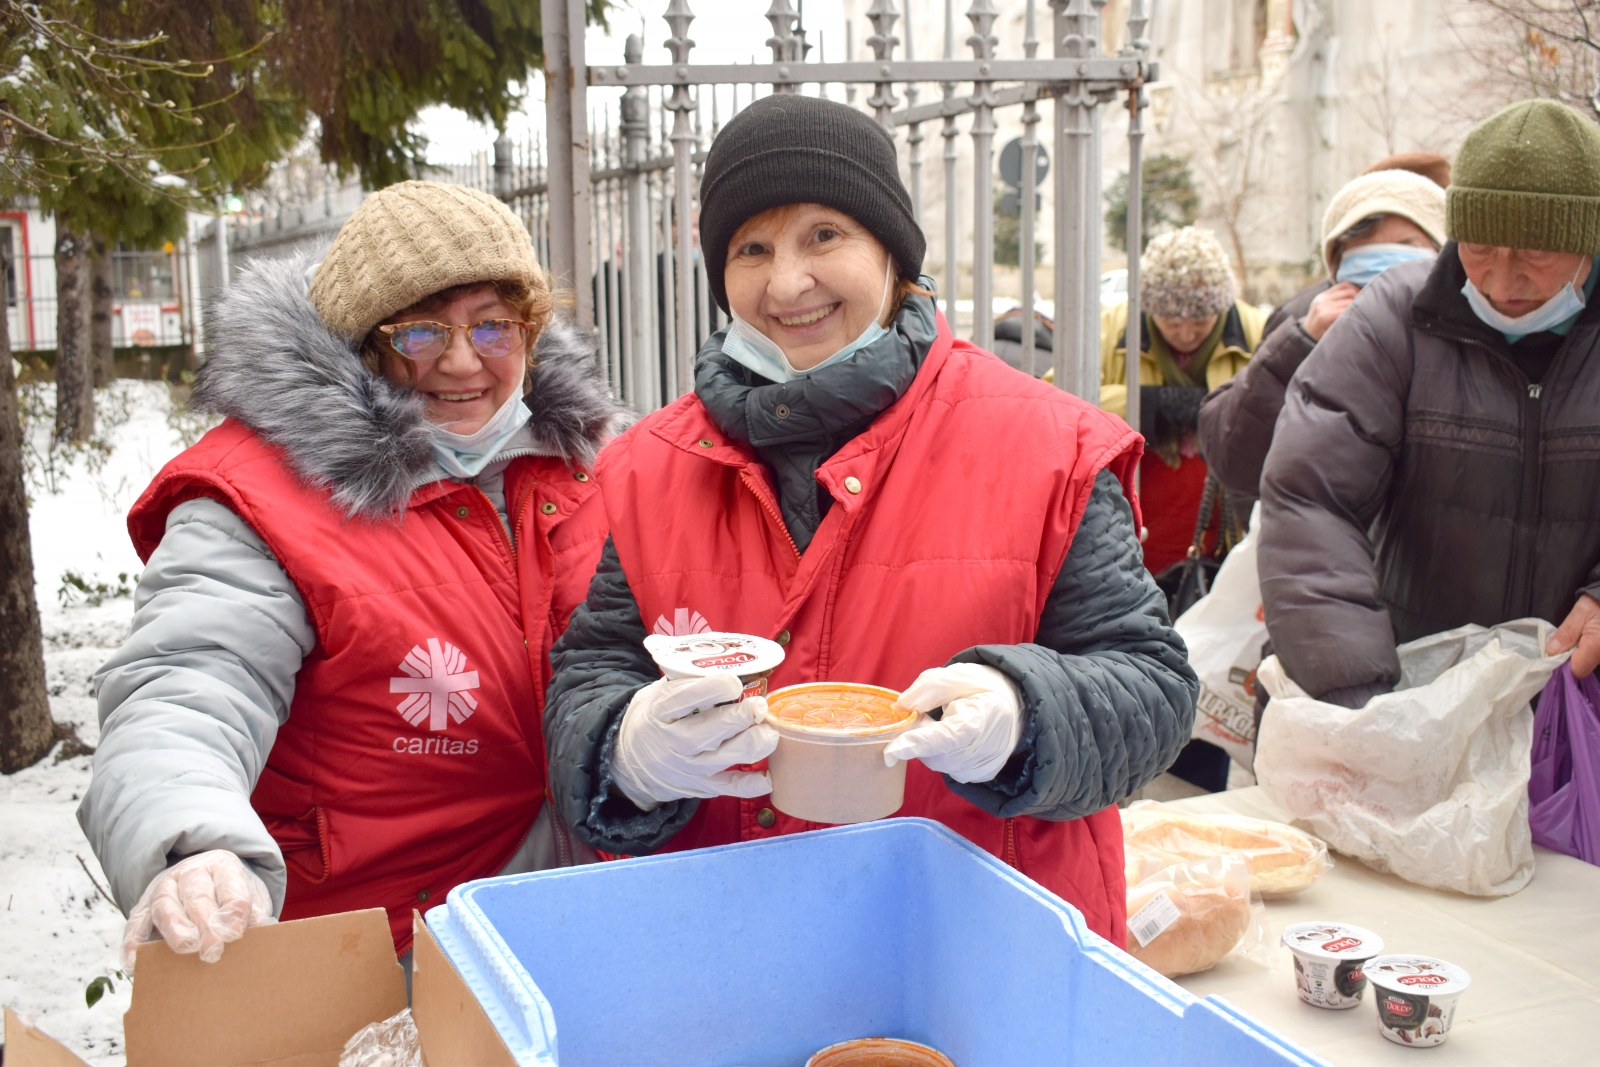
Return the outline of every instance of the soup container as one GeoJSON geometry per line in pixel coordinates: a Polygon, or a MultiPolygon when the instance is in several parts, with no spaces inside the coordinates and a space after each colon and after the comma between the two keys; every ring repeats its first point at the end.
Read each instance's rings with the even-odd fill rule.
{"type": "Polygon", "coordinates": [[[897,707],[898,692],[864,684],[821,682],[784,687],[768,696],[768,721],[780,735],[779,745],[769,758],[773,806],[786,814],[812,822],[836,824],[868,822],[891,815],[904,804],[905,762],[886,768],[883,753],[887,743],[917,723],[919,713],[897,707]]]}
{"type": "Polygon", "coordinates": [[[1379,936],[1363,928],[1335,922],[1306,922],[1288,926],[1282,937],[1282,943],[1293,952],[1296,987],[1301,1000],[1317,1007],[1340,1010],[1356,1007],[1368,983],[1364,965],[1383,951],[1384,944],[1379,936]]]}
{"type": "Polygon", "coordinates": [[[938,1050],[922,1044],[893,1038],[860,1038],[831,1045],[817,1052],[806,1061],[805,1067],[957,1067],[952,1061],[938,1050]]]}
{"type": "Polygon", "coordinates": [[[1412,1047],[1429,1047],[1441,1044],[1446,1040],[1452,1024],[1458,998],[1470,985],[1470,975],[1462,968],[1433,957],[1413,955],[1384,955],[1367,961],[1366,974],[1374,989],[1380,1033],[1391,1042],[1412,1047]]]}
{"type": "Polygon", "coordinates": [[[683,636],[649,635],[644,640],[645,647],[667,678],[678,679],[708,676],[725,673],[737,673],[745,687],[740,699],[767,695],[767,679],[785,658],[784,650],[776,642],[751,635],[715,632],[708,632],[683,636]]]}

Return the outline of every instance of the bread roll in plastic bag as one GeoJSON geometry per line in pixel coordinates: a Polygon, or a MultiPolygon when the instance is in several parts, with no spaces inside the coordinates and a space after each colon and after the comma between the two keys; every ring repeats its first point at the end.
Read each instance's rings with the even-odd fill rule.
{"type": "Polygon", "coordinates": [[[1151,874],[1170,865],[1231,853],[1241,854],[1248,866],[1252,893],[1269,899],[1294,893],[1306,888],[1333,867],[1327,847],[1321,840],[1285,824],[1234,814],[1206,815],[1191,814],[1154,801],[1139,801],[1122,810],[1127,885],[1134,886],[1151,874]]]}
{"type": "Polygon", "coordinates": [[[366,1025],[348,1040],[338,1060],[339,1067],[425,1067],[420,1044],[420,1038],[408,1007],[390,1018],[366,1025]]]}
{"type": "Polygon", "coordinates": [[[1210,968],[1244,939],[1252,924],[1249,869],[1244,859],[1238,854],[1221,854],[1202,861],[1174,864],[1155,872],[1127,890],[1128,923],[1127,952],[1168,978],[1210,968]]]}

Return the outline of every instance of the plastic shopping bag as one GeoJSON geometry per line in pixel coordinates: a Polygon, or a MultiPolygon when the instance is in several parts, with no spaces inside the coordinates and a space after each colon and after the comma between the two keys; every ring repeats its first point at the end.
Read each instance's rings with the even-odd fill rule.
{"type": "Polygon", "coordinates": [[[1355,711],[1315,700],[1290,679],[1274,655],[1260,666],[1260,680],[1272,697],[1258,739],[1256,774],[1266,794],[1336,850],[1417,884],[1485,896],[1513,894],[1531,879],[1534,864],[1528,818],[1528,785],[1534,720],[1528,704],[1566,657],[1544,657],[1543,650],[1554,628],[1542,620],[1526,619],[1486,629],[1475,624],[1414,641],[1398,648],[1403,676],[1395,692],[1377,696],[1355,711]]]}
{"type": "Polygon", "coordinates": [[[1267,638],[1256,566],[1259,504],[1252,513],[1249,532],[1228,554],[1215,578],[1210,592],[1176,620],[1174,627],[1186,643],[1190,662],[1202,682],[1191,736],[1222,747],[1236,763],[1248,770],[1254,759],[1256,676],[1263,644],[1267,638]]]}
{"type": "Polygon", "coordinates": [[[1592,675],[1578,682],[1568,665],[1561,666],[1542,693],[1534,722],[1534,737],[1529,788],[1531,831],[1535,843],[1600,866],[1600,678],[1592,675]]]}

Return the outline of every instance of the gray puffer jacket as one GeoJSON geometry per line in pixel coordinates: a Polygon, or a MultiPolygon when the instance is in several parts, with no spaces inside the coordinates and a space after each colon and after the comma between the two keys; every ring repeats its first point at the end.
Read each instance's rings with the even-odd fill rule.
{"type": "MultiPolygon", "coordinates": [[[[993,781],[967,785],[945,778],[948,787],[989,814],[1067,820],[1094,813],[1129,795],[1169,766],[1190,734],[1198,683],[1181,640],[1168,622],[1164,598],[1144,566],[1131,508],[1114,474],[1100,473],[1031,643],[966,649],[951,660],[989,664],[1007,674],[1022,691],[1025,723],[1018,749],[993,781]]],[[[608,542],[587,598],[552,651],[553,677],[545,714],[551,792],[562,816],[584,842],[604,851],[638,855],[658,850],[687,824],[700,802],[681,799],[642,813],[614,785],[610,764],[617,731],[633,693],[661,676],[641,644],[647,631],[615,549],[608,542]]],[[[803,391],[790,388],[786,423],[807,428],[759,446],[762,459],[776,469],[783,518],[797,539],[809,539],[818,517],[815,469],[848,440],[840,431],[853,427],[856,433],[906,391],[934,337],[931,305],[921,321],[912,300],[897,321],[897,331],[849,361],[813,375],[803,391]],[[874,398],[866,411],[840,393],[874,398]]],[[[715,335],[697,362],[697,392],[720,428],[744,441],[771,430],[753,414],[773,407],[761,390],[775,388],[723,356],[715,335]]]]}
{"type": "Polygon", "coordinates": [[[1461,292],[1466,279],[1453,243],[1433,262],[1392,267],[1369,285],[1330,329],[1292,380],[1262,477],[1262,528],[1258,564],[1267,623],[1274,648],[1291,676],[1309,692],[1355,704],[1399,680],[1397,644],[1473,622],[1488,626],[1529,615],[1560,622],[1581,591],[1600,591],[1600,301],[1592,300],[1565,337],[1535,333],[1514,345],[1475,317],[1461,292]]]}
{"type": "MultiPolygon", "coordinates": [[[[278,848],[249,799],[289,711],[303,659],[313,651],[317,638],[300,593],[264,541],[239,516],[215,499],[181,502],[167,517],[165,533],[138,580],[131,635],[94,677],[102,729],[91,784],[78,809],[79,822],[109,878],[112,894],[126,912],[160,870],[188,855],[219,848],[237,854],[268,884],[275,911],[282,907],[287,872],[278,848]]],[[[230,289],[217,337],[219,352],[206,364],[196,406],[239,418],[285,449],[302,473],[331,485],[352,515],[382,516],[403,505],[414,487],[444,478],[428,448],[419,405],[365,373],[349,348],[325,331],[306,298],[298,264],[284,262],[247,271],[230,289]]],[[[563,455],[587,465],[622,412],[593,377],[592,347],[571,329],[553,325],[540,336],[530,404],[536,416],[481,474],[476,483],[504,514],[503,471],[517,455],[563,455]]],[[[553,834],[533,829],[506,871],[536,870],[555,863],[553,834]]]]}

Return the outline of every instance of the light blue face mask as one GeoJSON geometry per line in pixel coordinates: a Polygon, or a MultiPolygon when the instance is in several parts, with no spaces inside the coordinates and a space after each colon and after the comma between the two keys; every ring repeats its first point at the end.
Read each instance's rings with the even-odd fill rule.
{"type": "Polygon", "coordinates": [[[1407,244],[1387,243],[1376,243],[1353,248],[1342,257],[1335,278],[1336,282],[1349,282],[1363,288],[1384,271],[1398,264],[1422,259],[1431,260],[1436,259],[1436,252],[1407,244]]]}
{"type": "Polygon", "coordinates": [[[1573,280],[1538,308],[1521,316],[1511,317],[1495,309],[1469,278],[1463,287],[1462,292],[1475,315],[1483,322],[1499,332],[1513,345],[1530,334],[1548,331],[1561,326],[1577,316],[1586,306],[1584,298],[1575,289],[1576,272],[1573,280]]]}
{"type": "Polygon", "coordinates": [[[524,403],[519,390],[478,430],[470,435],[455,434],[436,424],[429,424],[432,451],[441,468],[453,479],[469,479],[475,477],[491,462],[504,446],[531,418],[531,413],[524,403]]]}
{"type": "Polygon", "coordinates": [[[880,323],[890,294],[894,266],[892,257],[887,267],[884,289],[877,314],[869,325],[856,339],[814,366],[803,370],[794,368],[778,344],[736,314],[731,315],[732,321],[723,341],[723,352],[748,369],[769,380],[781,383],[791,381],[844,361],[889,333],[889,329],[880,323]]]}

